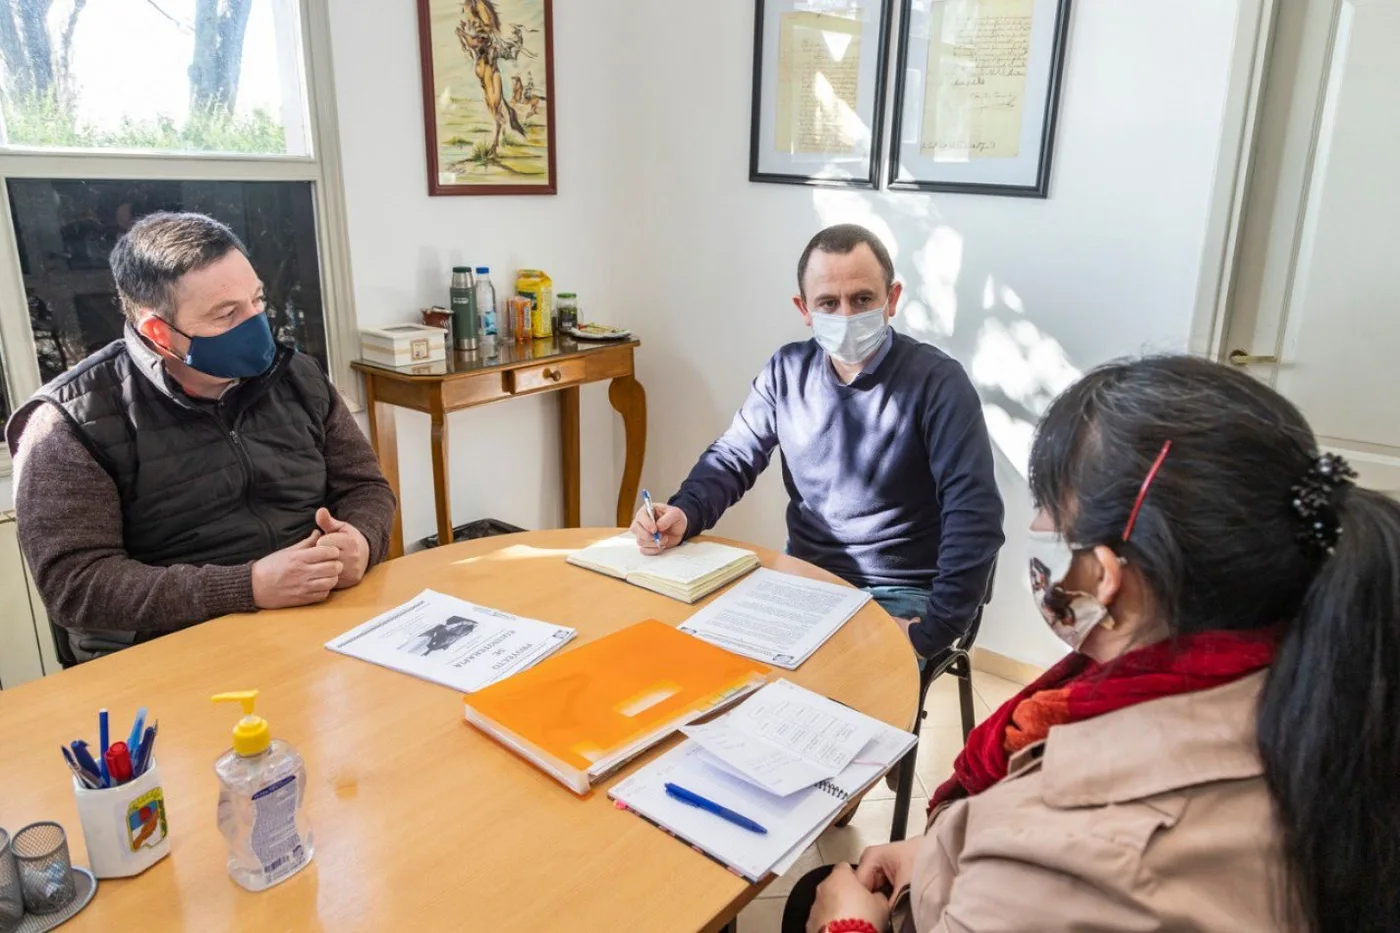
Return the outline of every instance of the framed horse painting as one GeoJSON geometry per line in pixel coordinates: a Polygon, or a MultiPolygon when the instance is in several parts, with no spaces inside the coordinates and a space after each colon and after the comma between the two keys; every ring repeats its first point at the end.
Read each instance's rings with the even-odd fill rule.
{"type": "Polygon", "coordinates": [[[418,0],[425,131],[430,195],[557,194],[553,61],[552,0],[418,0]]]}

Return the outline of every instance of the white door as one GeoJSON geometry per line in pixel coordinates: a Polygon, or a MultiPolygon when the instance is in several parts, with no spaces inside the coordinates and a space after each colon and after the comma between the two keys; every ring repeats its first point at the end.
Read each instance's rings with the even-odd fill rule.
{"type": "Polygon", "coordinates": [[[1361,473],[1361,483],[1400,497],[1400,171],[1400,3],[1395,0],[1277,0],[1274,43],[1265,84],[1230,302],[1225,354],[1276,388],[1303,410],[1324,449],[1343,453],[1361,473]]]}

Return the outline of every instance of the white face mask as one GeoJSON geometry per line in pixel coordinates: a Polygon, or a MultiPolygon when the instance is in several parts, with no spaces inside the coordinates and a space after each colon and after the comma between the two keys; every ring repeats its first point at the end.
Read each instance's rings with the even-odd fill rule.
{"type": "Polygon", "coordinates": [[[815,339],[825,352],[837,360],[850,365],[857,365],[873,354],[883,340],[887,326],[885,315],[887,309],[883,307],[849,316],[825,312],[812,312],[810,316],[815,339]]]}
{"type": "Polygon", "coordinates": [[[1029,531],[1028,548],[1031,588],[1037,607],[1054,633],[1073,649],[1078,650],[1092,631],[1100,624],[1110,630],[1116,624],[1107,608],[1093,595],[1079,591],[1065,590],[1061,585],[1071,568],[1075,551],[1058,532],[1029,531]]]}

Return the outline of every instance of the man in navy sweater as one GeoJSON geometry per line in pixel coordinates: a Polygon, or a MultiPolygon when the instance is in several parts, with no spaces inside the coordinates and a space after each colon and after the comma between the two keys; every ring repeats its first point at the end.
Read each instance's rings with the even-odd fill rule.
{"type": "Polygon", "coordinates": [[[798,264],[799,295],[793,299],[815,338],[783,347],[768,361],[726,433],[706,450],[667,507],[658,507],[655,525],[642,509],[632,527],[642,551],[656,554],[710,528],[750,489],[779,446],[785,483],[790,499],[787,514],[789,552],[867,590],[905,629],[919,655],[930,658],[955,642],[968,628],[982,600],[1003,536],[1003,508],[994,477],[992,451],[978,396],[962,367],[939,349],[895,332],[888,326],[901,294],[887,250],[871,232],[853,224],[824,229],[809,243],[798,264]]]}

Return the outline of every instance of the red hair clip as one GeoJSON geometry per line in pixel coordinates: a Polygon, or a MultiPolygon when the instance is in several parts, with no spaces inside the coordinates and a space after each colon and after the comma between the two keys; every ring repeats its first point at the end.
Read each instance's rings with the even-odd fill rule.
{"type": "Polygon", "coordinates": [[[1149,489],[1168,455],[1172,446],[1172,440],[1167,440],[1163,445],[1158,456],[1149,470],[1142,484],[1123,532],[1122,539],[1124,543],[1128,541],[1133,530],[1149,489]]]}

